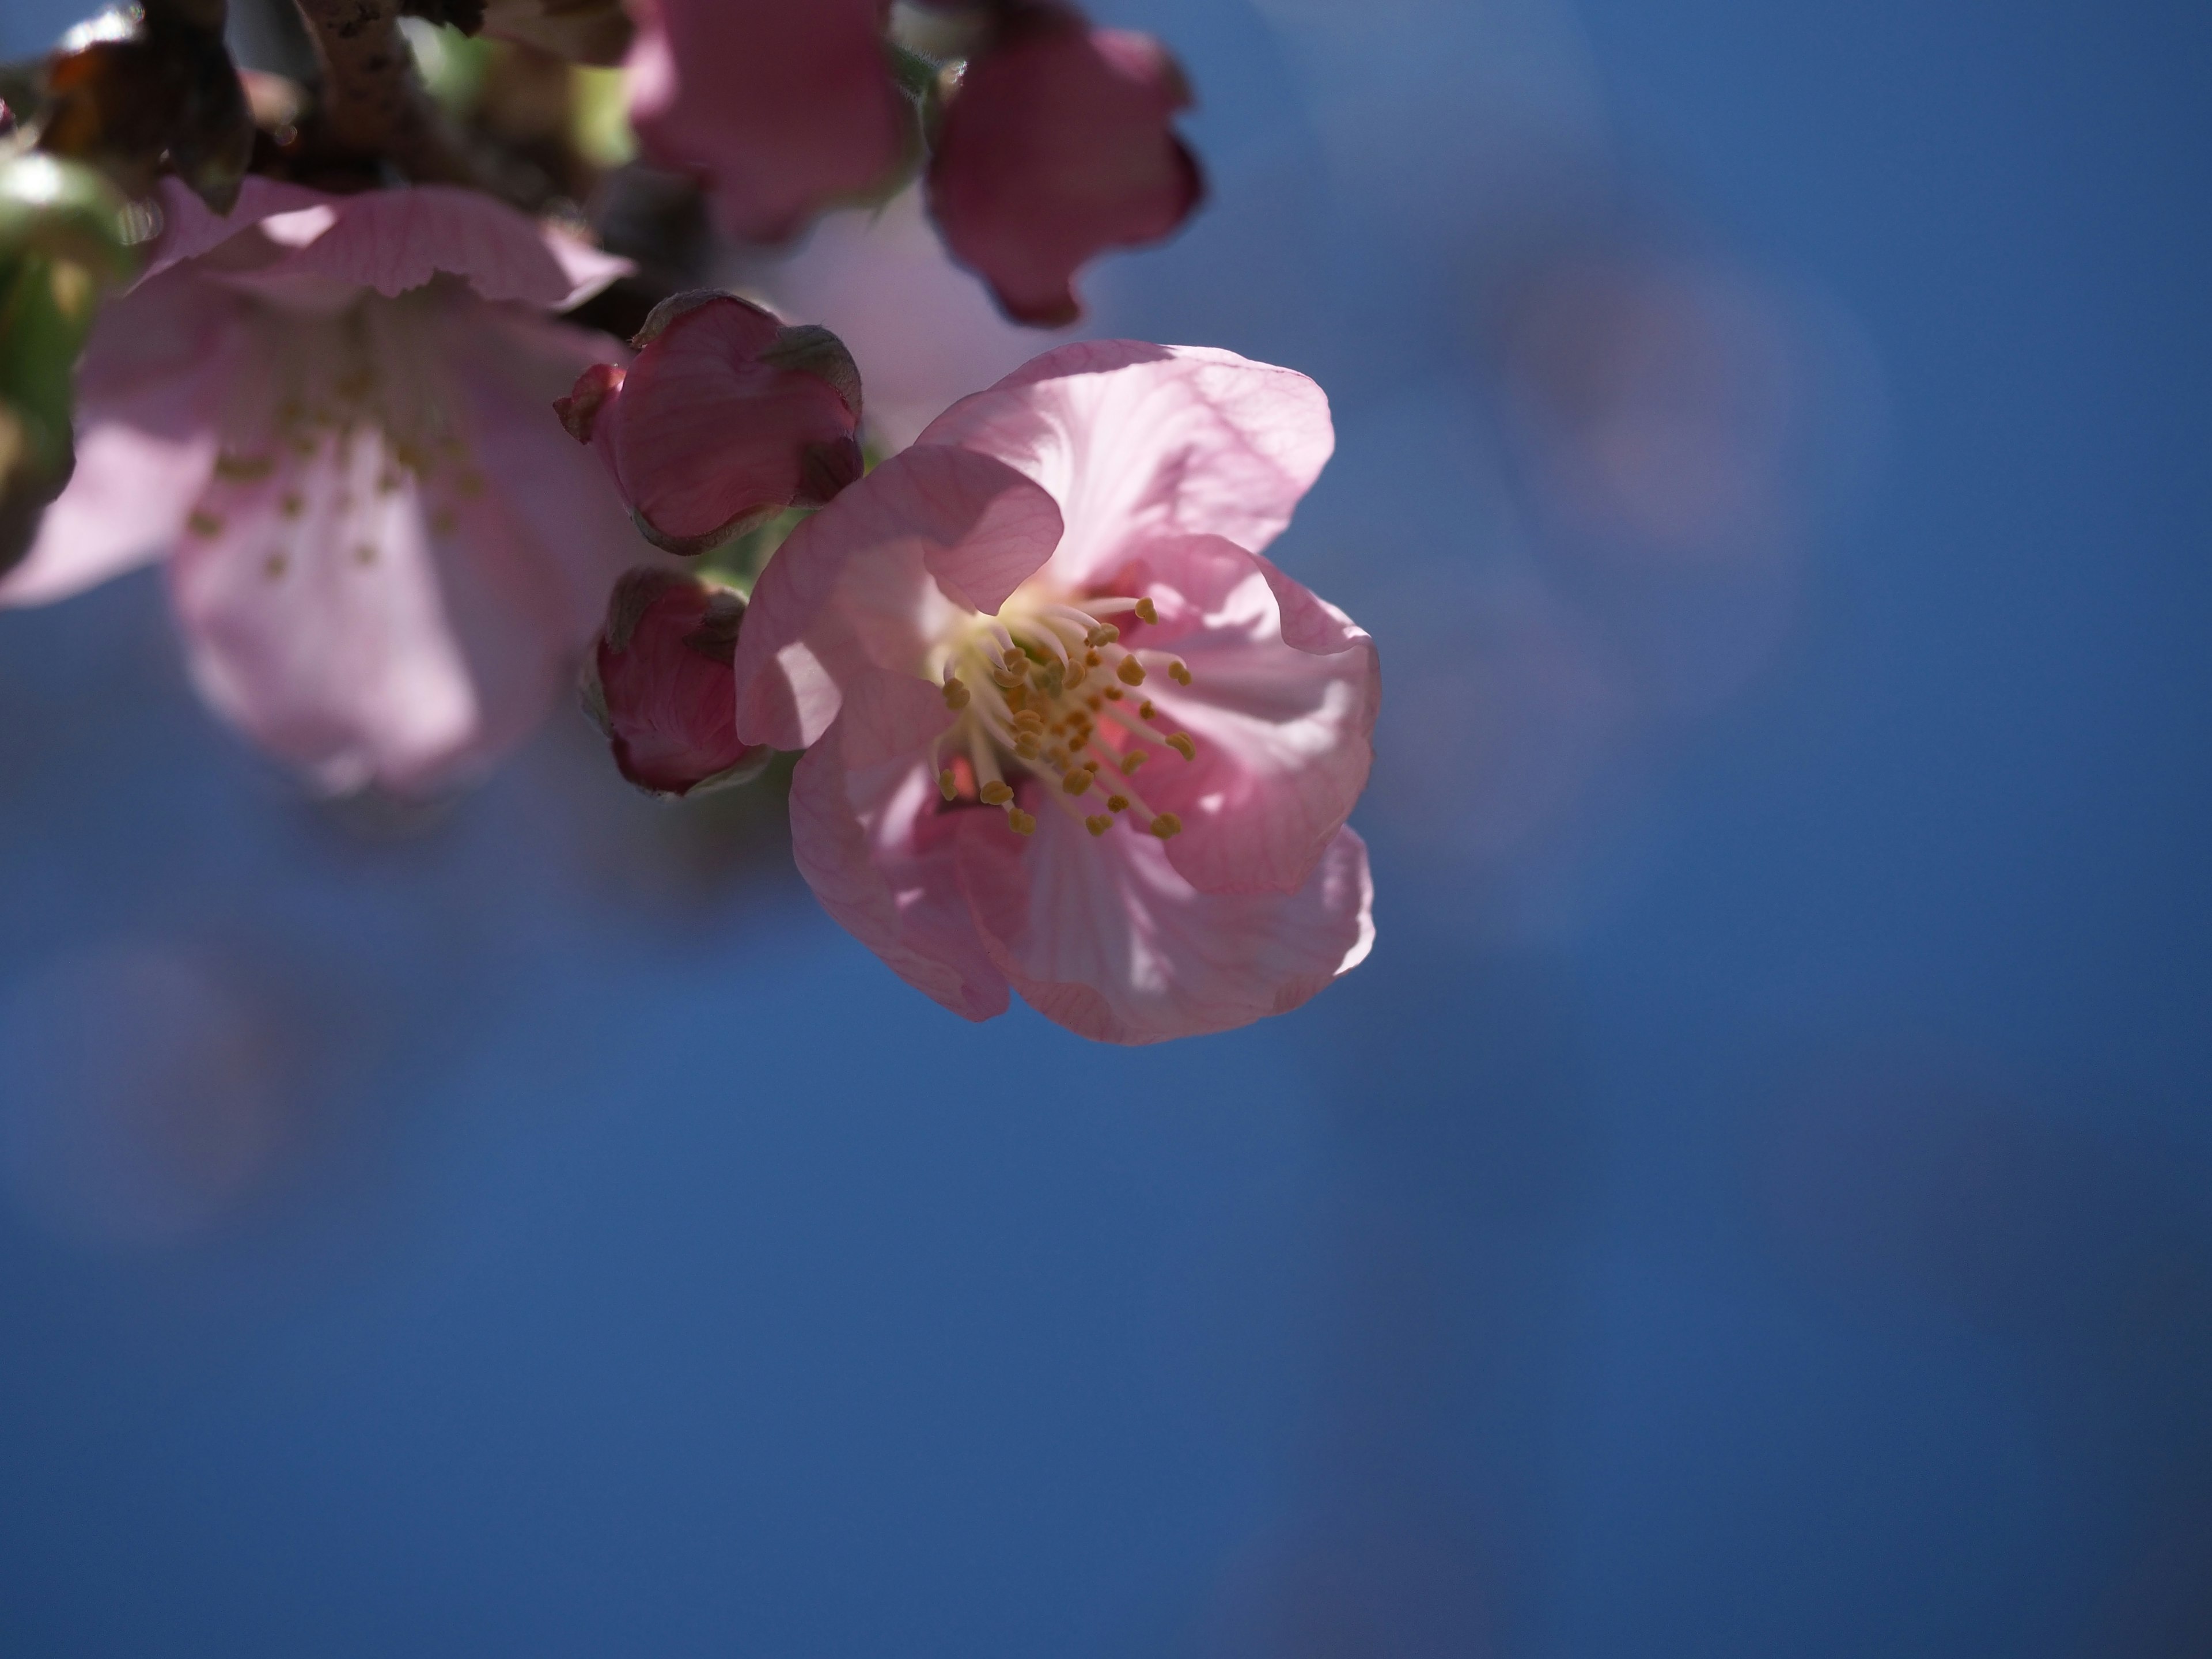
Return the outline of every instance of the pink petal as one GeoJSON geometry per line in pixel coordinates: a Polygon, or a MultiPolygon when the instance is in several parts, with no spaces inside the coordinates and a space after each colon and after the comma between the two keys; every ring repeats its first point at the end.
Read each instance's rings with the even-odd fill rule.
{"type": "Polygon", "coordinates": [[[848,357],[826,331],[785,328],[772,313],[730,295],[700,298],[664,324],[618,381],[595,370],[578,384],[562,418],[589,437],[647,537],[672,552],[698,553],[788,505],[820,505],[860,475],[859,384],[848,357]]]}
{"type": "Polygon", "coordinates": [[[330,204],[333,198],[311,188],[250,173],[242,181],[240,195],[229,215],[217,216],[180,181],[168,177],[158,182],[156,201],[163,224],[150,261],[138,280],[140,288],[173,266],[207,252],[271,217],[330,204]]]}
{"type": "Polygon", "coordinates": [[[736,660],[739,732],[749,741],[797,749],[812,742],[836,714],[839,680],[879,667],[919,676],[928,645],[962,609],[996,608],[1015,585],[1043,564],[1060,534],[1060,517],[1048,495],[1005,465],[969,451],[918,447],[893,457],[798,528],[769,562],[755,590],[736,660]]]}
{"type": "Polygon", "coordinates": [[[1303,886],[1364,790],[1372,763],[1371,735],[1382,695],[1376,650],[1366,633],[1264,559],[1217,537],[1158,543],[1129,566],[1118,586],[1153,594],[1161,620],[1151,627],[1128,620],[1122,641],[1154,665],[1140,694],[1156,708],[1155,732],[1184,732],[1196,743],[1193,761],[1157,741],[1133,781],[1150,806],[1180,817],[1185,829],[1167,844],[1167,858],[1192,884],[1207,892],[1291,892],[1303,886]],[[1181,659],[1193,676],[1187,689],[1163,672],[1162,658],[1181,659]]]}
{"type": "Polygon", "coordinates": [[[1008,315],[1024,322],[1059,327],[1080,315],[1070,283],[1077,269],[1105,248],[1154,242],[1176,230],[1203,193],[1198,165],[1170,129],[1172,118],[1190,101],[1180,73],[1158,43],[1146,36],[1090,29],[1073,9],[1036,5],[1006,22],[1001,41],[970,63],[946,111],[929,173],[931,208],[955,257],[985,276],[1008,315]]]}
{"type": "Polygon", "coordinates": [[[632,121],[649,156],[666,167],[702,170],[713,179],[716,205],[728,230],[745,240],[772,242],[787,239],[830,198],[863,192],[892,170],[907,146],[911,118],[883,58],[881,5],[871,0],[657,0],[640,9],[640,30],[629,58],[632,121]]]}
{"type": "Polygon", "coordinates": [[[63,599],[162,556],[181,529],[217,458],[216,423],[229,378],[246,344],[239,297],[182,273],[142,285],[106,307],[94,328],[79,370],[77,465],[70,483],[48,510],[26,560],[0,582],[0,605],[36,605],[63,599]]]}
{"type": "Polygon", "coordinates": [[[998,814],[963,814],[959,854],[960,879],[990,958],[1028,1003],[1054,1022],[1092,1040],[1135,1044],[1226,1030],[1297,1007],[1364,958],[1373,944],[1372,888],[1364,845],[1351,829],[1340,830],[1304,885],[1291,894],[1201,894],[1172,868],[1161,842],[1122,824],[1096,839],[1062,812],[1041,805],[1035,835],[1017,836],[998,814]]]}
{"type": "Polygon", "coordinates": [[[826,910],[910,984],[971,1021],[995,1017],[1008,1006],[1007,987],[978,939],[957,873],[961,823],[981,810],[943,811],[927,746],[951,720],[934,687],[909,677],[881,672],[857,677],[847,688],[842,714],[795,769],[790,805],[794,860],[826,910]]]}
{"type": "Polygon", "coordinates": [[[422,184],[342,197],[248,179],[248,191],[228,219],[182,219],[161,246],[161,261],[203,253],[244,230],[262,228],[264,252],[231,278],[241,286],[283,296],[307,280],[373,289],[389,298],[422,286],[441,272],[463,278],[484,299],[511,301],[556,311],[583,301],[631,267],[483,193],[444,184],[422,184]]]}
{"type": "Polygon", "coordinates": [[[959,446],[996,457],[1045,487],[1059,503],[1068,529],[1048,574],[1064,586],[1080,588],[1119,564],[1135,544],[1173,533],[1218,535],[1257,552],[1281,531],[1332,453],[1334,441],[1326,395],[1304,375],[1212,349],[1109,341],[1076,343],[1042,355],[994,386],[957,403],[922,433],[919,443],[959,446]]]}

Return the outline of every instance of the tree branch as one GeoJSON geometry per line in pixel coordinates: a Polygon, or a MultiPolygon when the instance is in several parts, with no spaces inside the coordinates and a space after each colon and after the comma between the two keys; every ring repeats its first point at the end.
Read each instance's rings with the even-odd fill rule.
{"type": "Polygon", "coordinates": [[[386,155],[411,178],[478,184],[477,174],[415,74],[411,52],[398,26],[403,8],[398,0],[295,0],[315,41],[323,74],[323,111],[337,142],[365,155],[386,155]]]}

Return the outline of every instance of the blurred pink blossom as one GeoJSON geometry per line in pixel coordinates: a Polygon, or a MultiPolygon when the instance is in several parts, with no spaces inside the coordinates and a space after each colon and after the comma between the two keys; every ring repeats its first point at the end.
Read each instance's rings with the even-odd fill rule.
{"type": "Polygon", "coordinates": [[[1297,1006],[1365,957],[1373,938],[1365,848],[1344,823],[1367,777],[1380,678],[1367,635],[1261,557],[1334,447],[1325,397],[1306,377],[1212,349],[1105,342],[1062,347],[945,412],[920,439],[795,531],[763,575],[737,651],[738,732],[749,741],[810,750],[793,778],[794,856],[826,908],[911,983],[971,1019],[1003,1012],[1012,989],[1053,1019],[1092,1039],[1137,1043],[1231,1028],[1297,1006]]]}
{"type": "Polygon", "coordinates": [[[631,119],[648,157],[660,165],[706,174],[725,228],[749,241],[777,242],[790,237],[829,200],[861,194],[891,173],[912,140],[914,117],[887,70],[883,46],[883,4],[867,0],[634,0],[640,27],[628,58],[631,119]]]}
{"type": "Polygon", "coordinates": [[[1173,58],[1151,36],[1092,27],[1070,6],[1025,0],[1008,7],[994,43],[970,62],[945,113],[928,177],[931,208],[955,257],[983,276],[1010,317],[1051,327],[1072,323],[1081,313],[1071,283],[1078,269],[1104,249],[1154,242],[1171,234],[1199,202],[1204,187],[1197,161],[1171,130],[1173,117],[1190,104],[1189,91],[1173,58]]]}
{"type": "Polygon", "coordinates": [[[546,404],[611,343],[545,318],[611,279],[622,265],[477,192],[428,185],[340,198],[250,177],[234,212],[218,220],[173,184],[162,187],[168,226],[147,277],[102,314],[81,369],[79,466],[25,562],[0,586],[0,604],[53,601],[162,557],[195,678],[208,700],[261,744],[329,790],[428,791],[483,764],[535,726],[595,628],[607,587],[638,552],[614,495],[574,458],[546,404]]]}

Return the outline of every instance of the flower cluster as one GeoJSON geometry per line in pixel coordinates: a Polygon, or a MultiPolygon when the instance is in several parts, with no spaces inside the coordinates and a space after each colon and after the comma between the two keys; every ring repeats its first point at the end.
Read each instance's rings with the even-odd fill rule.
{"type": "MultiPolygon", "coordinates": [[[[605,242],[576,217],[532,211],[575,166],[513,144],[514,125],[438,105],[404,67],[395,13],[380,0],[296,0],[325,50],[319,88],[231,78],[210,0],[155,0],[116,62],[143,76],[167,40],[193,47],[175,133],[68,151],[73,104],[58,94],[8,143],[79,173],[77,200],[104,202],[102,256],[125,280],[79,344],[75,455],[49,440],[18,562],[0,565],[0,605],[49,603],[143,563],[162,562],[196,683],[219,712],[324,791],[435,792],[481,770],[535,725],[574,671],[623,778],[666,799],[750,782],[788,751],[793,856],[826,909],[913,985],[970,1019],[1002,1012],[1012,994],[1086,1037],[1135,1043],[1227,1029],[1298,1005],[1364,957],[1374,938],[1366,851],[1346,821],[1367,779],[1380,680],[1369,635],[1264,556],[1333,448],[1327,399],[1305,376],[1214,349],[1099,340],[1061,347],[949,408],[899,453],[868,453],[861,369],[836,336],[713,285],[670,283],[659,251],[611,252],[627,204],[695,188],[732,236],[778,242],[829,205],[876,198],[916,174],[946,245],[1022,322],[1073,321],[1075,272],[1101,251],[1167,235],[1200,198],[1199,170],[1170,125],[1188,97],[1171,58],[1150,39],[1097,29],[1059,0],[939,0],[893,40],[881,0],[506,0],[444,11],[518,40],[511,72],[565,86],[557,58],[623,64],[635,133],[658,173],[609,175],[593,196],[605,242]],[[250,105],[258,126],[247,165],[234,117],[250,105]]],[[[51,84],[102,88],[123,70],[81,56],[106,36],[57,54],[51,84]]],[[[20,233],[42,283],[63,237],[20,233]]]]}

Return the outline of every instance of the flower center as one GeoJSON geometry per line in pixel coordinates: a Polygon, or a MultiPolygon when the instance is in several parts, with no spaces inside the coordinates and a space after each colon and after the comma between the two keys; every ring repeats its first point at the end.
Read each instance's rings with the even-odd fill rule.
{"type": "Polygon", "coordinates": [[[945,800],[972,799],[1006,811],[1011,828],[1026,836],[1036,827],[1013,780],[1032,779],[1031,805],[1039,794],[1100,837],[1124,820],[1133,829],[1166,840],[1182,829],[1178,817],[1147,806],[1133,780],[1158,747],[1192,761],[1197,747],[1141,690],[1155,672],[1187,688],[1193,678],[1180,657],[1124,643],[1122,634],[1158,623],[1157,609],[1151,597],[1091,596],[1071,604],[1024,586],[993,617],[969,612],[940,647],[930,668],[958,718],[939,739],[933,759],[945,800]]]}

